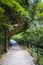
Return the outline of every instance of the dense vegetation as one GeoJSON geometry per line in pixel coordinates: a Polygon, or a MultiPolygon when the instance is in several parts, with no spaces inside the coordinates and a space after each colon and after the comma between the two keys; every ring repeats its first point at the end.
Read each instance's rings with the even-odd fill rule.
{"type": "MultiPolygon", "coordinates": [[[[30,24],[30,26],[29,29],[26,30],[27,30],[19,34],[15,35],[11,38],[15,40],[20,44],[24,46],[24,42],[26,46],[26,42],[25,41],[29,42],[31,44],[32,43],[32,44],[37,44],[43,46],[43,27],[41,26],[38,27],[33,24],[30,24]]],[[[29,50],[29,52],[32,52],[33,54],[35,54],[34,56],[37,56],[38,53],[39,64],[40,63],[40,65],[43,65],[43,49],[41,49],[39,48],[39,50],[38,50],[39,52],[37,53],[37,47],[35,47],[33,46],[29,48],[29,46],[27,46],[28,49],[29,50]],[[39,51],[42,50],[42,52],[39,51]],[[42,55],[39,54],[42,53],[42,55]],[[34,50],[32,51],[32,49],[34,50]]],[[[30,45],[31,46],[31,45],[30,45]]]]}
{"type": "Polygon", "coordinates": [[[20,23],[26,21],[29,16],[29,14],[26,10],[25,12],[25,8],[22,7],[19,3],[19,2],[14,1],[16,0],[11,1],[13,0],[6,0],[8,1],[4,0],[0,0],[0,28],[1,26],[0,31],[0,46],[1,47],[2,47],[2,49],[0,48],[0,50],[1,51],[3,49],[2,45],[3,47],[3,45],[5,42],[2,44],[2,40],[4,40],[4,38],[3,38],[5,34],[5,31],[2,26],[6,27],[11,30],[12,29],[14,24],[16,23],[20,23]],[[2,30],[4,31],[1,31],[2,30]]]}
{"type": "MultiPolygon", "coordinates": [[[[12,26],[10,25],[13,25],[12,21],[13,22],[14,20],[14,23],[20,22],[27,21],[28,25],[28,29],[25,31],[19,34],[14,36],[13,39],[24,40],[26,40],[30,42],[31,43],[36,44],[43,45],[43,0],[0,0],[0,25],[4,25],[8,27],[8,28],[12,26]]],[[[3,34],[1,30],[0,28],[0,44],[3,38],[3,34]]],[[[42,65],[43,65],[43,63],[42,61],[41,64],[42,65]]],[[[41,60],[41,62],[42,60],[43,62],[42,58],[43,59],[42,57],[41,60]]],[[[3,27],[1,26],[0,26],[1,28],[3,27]]],[[[0,46],[2,45],[1,43],[0,46]]],[[[1,51],[1,47],[0,49],[1,51]]]]}
{"type": "Polygon", "coordinates": [[[29,17],[28,22],[30,22],[30,24],[27,30],[21,33],[21,34],[18,34],[18,37],[19,35],[21,36],[21,39],[23,38],[23,39],[25,39],[25,40],[29,40],[30,42],[32,42],[32,43],[39,43],[39,44],[43,45],[43,2],[40,0],[37,1],[36,0],[32,0],[32,1],[28,0],[27,1],[25,0],[26,1],[18,0],[18,1],[16,0],[18,2],[20,3],[21,6],[29,13],[28,15],[30,15],[28,16],[29,17]],[[26,4],[26,3],[28,3],[26,4]],[[27,5],[28,4],[28,5],[27,5]]]}

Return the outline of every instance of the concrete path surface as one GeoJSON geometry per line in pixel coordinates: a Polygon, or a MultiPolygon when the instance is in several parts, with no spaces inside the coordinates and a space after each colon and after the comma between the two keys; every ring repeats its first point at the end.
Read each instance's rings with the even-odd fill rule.
{"type": "Polygon", "coordinates": [[[0,61],[0,65],[35,65],[33,61],[35,59],[29,54],[31,53],[29,53],[18,45],[16,46],[12,46],[10,50],[9,49],[8,53],[4,55],[0,61]]]}

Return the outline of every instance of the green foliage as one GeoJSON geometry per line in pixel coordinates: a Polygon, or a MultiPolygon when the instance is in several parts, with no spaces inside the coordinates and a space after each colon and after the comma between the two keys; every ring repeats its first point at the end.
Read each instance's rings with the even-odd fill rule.
{"type": "Polygon", "coordinates": [[[4,12],[3,8],[0,7],[0,22],[2,22],[4,17],[4,12]]]}
{"type": "MultiPolygon", "coordinates": [[[[32,0],[34,1],[30,0],[0,0],[0,24],[2,24],[6,26],[10,29],[11,29],[14,27],[12,26],[13,22],[15,23],[27,21],[31,22],[33,23],[29,24],[30,26],[27,30],[19,34],[12,37],[12,39],[26,40],[32,43],[33,43],[37,44],[35,43],[42,45],[43,45],[43,26],[42,26],[41,25],[41,24],[38,24],[39,23],[42,22],[42,24],[43,25],[43,1],[42,3],[41,0],[32,0]],[[36,22],[37,24],[36,23],[35,25],[34,20],[36,22]],[[37,23],[37,20],[39,22],[37,23]],[[35,20],[35,18],[36,18],[36,19],[35,20]]],[[[2,43],[1,39],[2,41],[3,39],[3,33],[0,29],[0,40],[1,42],[0,43],[2,43]]],[[[4,49],[1,47],[3,44],[0,44],[0,50],[4,49]]],[[[43,63],[41,58],[40,62],[43,63]]],[[[1,28],[2,28],[2,27],[1,26],[1,28]]]]}
{"type": "MultiPolygon", "coordinates": [[[[30,28],[25,31],[19,34],[13,36],[12,39],[15,39],[16,41],[18,41],[19,44],[25,44],[23,43],[23,39],[25,41],[26,40],[26,41],[29,41],[30,43],[33,43],[33,44],[38,44],[43,46],[43,27],[41,27],[40,24],[38,28],[35,24],[32,24],[32,23],[30,24],[30,28]]],[[[33,56],[37,57],[37,48],[33,46],[29,48],[29,52],[33,53],[34,55],[33,56]],[[32,51],[32,48],[34,51],[32,51]]],[[[40,65],[43,65],[43,56],[38,56],[40,59],[39,60],[40,65]]],[[[40,49],[39,49],[40,50],[40,49]]],[[[42,49],[43,50],[43,49],[42,49]]],[[[40,52],[40,51],[39,52],[40,52]]],[[[43,52],[42,52],[43,53],[43,52]]],[[[40,54],[39,55],[40,55],[40,54]]]]}
{"type": "Polygon", "coordinates": [[[43,65],[43,56],[41,56],[39,63],[42,65],[43,65]]]}
{"type": "Polygon", "coordinates": [[[43,3],[38,3],[38,6],[36,8],[36,16],[40,19],[38,20],[43,20],[43,3]]]}
{"type": "Polygon", "coordinates": [[[43,27],[38,27],[36,28],[34,24],[31,24],[30,28],[23,32],[13,37],[14,38],[25,40],[26,40],[32,43],[36,43],[42,45],[43,45],[43,27]]]}
{"type": "MultiPolygon", "coordinates": [[[[8,1],[4,0],[6,1],[2,0],[2,4],[3,3],[10,7],[15,11],[19,13],[17,14],[24,15],[26,17],[25,13],[26,14],[29,16],[28,12],[26,12],[24,8],[17,2],[15,0],[11,1],[13,0],[6,0],[8,1]]],[[[13,13],[13,12],[12,11],[12,13],[13,13]]],[[[14,11],[14,13],[15,13],[15,12],[14,11]]]]}
{"type": "Polygon", "coordinates": [[[5,46],[4,43],[5,43],[4,40],[4,31],[2,26],[0,24],[0,52],[2,52],[3,51],[5,46]]]}
{"type": "Polygon", "coordinates": [[[28,0],[15,0],[20,3],[20,5],[24,6],[22,7],[28,6],[28,0]]]}

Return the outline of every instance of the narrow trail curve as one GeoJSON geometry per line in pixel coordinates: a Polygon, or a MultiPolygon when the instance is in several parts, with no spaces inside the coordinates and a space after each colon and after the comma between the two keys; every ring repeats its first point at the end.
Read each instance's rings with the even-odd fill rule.
{"type": "Polygon", "coordinates": [[[5,54],[5,55],[0,62],[0,65],[35,65],[33,61],[35,59],[29,54],[31,53],[29,53],[18,45],[14,47],[13,47],[9,50],[7,54],[5,54]]]}

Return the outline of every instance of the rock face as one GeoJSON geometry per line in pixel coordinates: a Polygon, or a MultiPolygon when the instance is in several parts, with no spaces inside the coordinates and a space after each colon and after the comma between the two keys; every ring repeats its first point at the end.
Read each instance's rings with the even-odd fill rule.
{"type": "Polygon", "coordinates": [[[12,36],[21,32],[22,32],[28,28],[27,22],[23,23],[18,24],[20,23],[16,24],[14,24],[12,29],[11,27],[11,31],[9,28],[9,36],[12,37],[12,36]]]}

